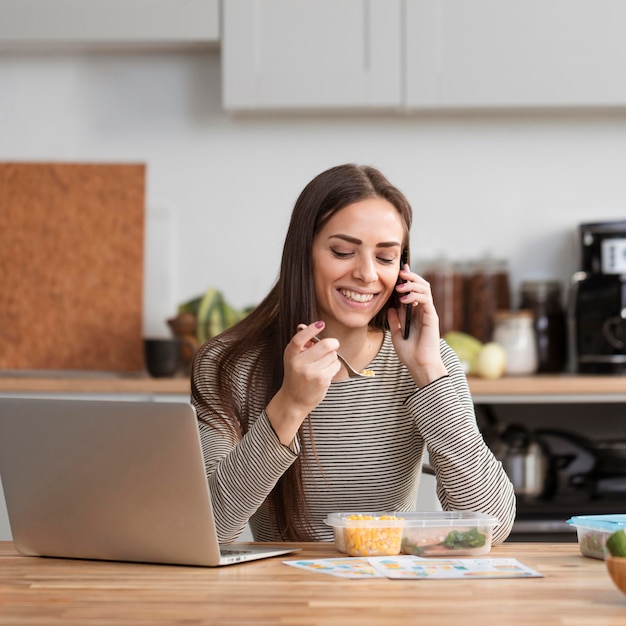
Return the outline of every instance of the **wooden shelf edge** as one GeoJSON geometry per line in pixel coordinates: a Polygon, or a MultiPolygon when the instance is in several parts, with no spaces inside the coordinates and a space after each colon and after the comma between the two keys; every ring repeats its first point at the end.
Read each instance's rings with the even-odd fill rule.
{"type": "MultiPolygon", "coordinates": [[[[184,376],[171,378],[152,378],[148,376],[117,375],[90,376],[0,375],[0,394],[25,393],[127,394],[174,395],[190,395],[190,379],[184,376]]],[[[589,396],[592,402],[594,396],[600,397],[615,396],[616,401],[626,397],[626,376],[583,376],[563,374],[564,375],[544,375],[509,377],[491,380],[470,376],[468,380],[472,395],[478,398],[521,397],[589,396]]]]}
{"type": "Polygon", "coordinates": [[[190,381],[188,377],[159,378],[114,376],[92,377],[79,376],[75,377],[18,376],[12,377],[0,376],[0,393],[66,393],[89,394],[115,394],[190,395],[190,381]]]}
{"type": "Polygon", "coordinates": [[[562,374],[558,375],[513,376],[492,380],[469,376],[468,381],[473,396],[566,396],[575,395],[604,396],[609,395],[626,396],[626,376],[586,376],[562,374]]]}

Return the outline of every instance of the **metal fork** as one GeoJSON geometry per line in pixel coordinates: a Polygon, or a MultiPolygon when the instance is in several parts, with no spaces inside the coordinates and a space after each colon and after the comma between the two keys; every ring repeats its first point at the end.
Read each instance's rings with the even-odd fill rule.
{"type": "MultiPolygon", "coordinates": [[[[358,371],[350,365],[348,361],[338,353],[337,354],[338,358],[347,370],[349,377],[356,378],[371,378],[375,376],[374,370],[366,370],[358,371]]],[[[321,340],[317,336],[313,336],[311,341],[318,342],[321,340]]]]}

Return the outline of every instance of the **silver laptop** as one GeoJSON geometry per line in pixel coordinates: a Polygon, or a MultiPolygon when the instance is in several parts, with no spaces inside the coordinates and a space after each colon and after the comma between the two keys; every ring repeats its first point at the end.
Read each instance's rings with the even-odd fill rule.
{"type": "Polygon", "coordinates": [[[14,545],[24,555],[204,566],[218,566],[285,554],[296,550],[279,545],[219,544],[204,466],[195,411],[192,405],[182,402],[0,398],[0,472],[14,545]]]}

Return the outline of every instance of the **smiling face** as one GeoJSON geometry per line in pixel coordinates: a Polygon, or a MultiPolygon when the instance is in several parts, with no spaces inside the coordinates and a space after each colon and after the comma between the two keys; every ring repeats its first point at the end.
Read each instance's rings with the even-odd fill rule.
{"type": "Polygon", "coordinates": [[[346,206],[333,215],[316,236],[313,242],[312,255],[313,277],[319,317],[332,327],[341,326],[352,329],[367,326],[372,318],[380,311],[392,293],[397,282],[403,238],[403,227],[400,215],[392,204],[378,196],[346,206]]]}

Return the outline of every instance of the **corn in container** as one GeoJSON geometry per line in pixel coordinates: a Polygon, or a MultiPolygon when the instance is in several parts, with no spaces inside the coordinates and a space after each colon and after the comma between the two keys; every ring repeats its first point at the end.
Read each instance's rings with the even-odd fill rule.
{"type": "Polygon", "coordinates": [[[394,513],[374,512],[353,513],[352,512],[330,514],[324,522],[333,527],[335,543],[338,550],[351,556],[392,556],[400,554],[404,521],[394,513]]]}

